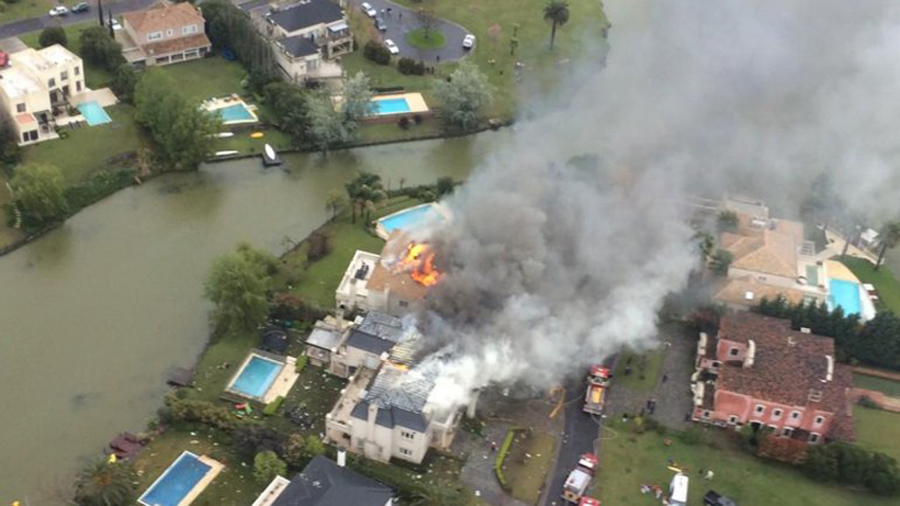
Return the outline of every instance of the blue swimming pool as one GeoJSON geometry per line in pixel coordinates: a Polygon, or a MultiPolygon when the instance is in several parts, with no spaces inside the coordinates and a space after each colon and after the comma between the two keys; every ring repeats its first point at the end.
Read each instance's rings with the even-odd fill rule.
{"type": "Polygon", "coordinates": [[[183,452],[144,493],[137,501],[147,506],[177,506],[195,487],[199,481],[203,479],[212,468],[208,465],[200,461],[198,456],[189,452],[183,452]]]}
{"type": "Polygon", "coordinates": [[[87,102],[77,106],[78,110],[85,119],[89,126],[93,126],[112,122],[110,117],[102,107],[95,101],[87,102]]]}
{"type": "Polygon", "coordinates": [[[254,354],[252,357],[231,385],[229,389],[248,397],[255,398],[260,398],[266,393],[277,376],[283,368],[284,364],[254,354]]]}
{"type": "Polygon", "coordinates": [[[440,213],[435,209],[433,204],[428,204],[395,213],[379,220],[379,223],[389,236],[396,229],[407,232],[424,225],[429,222],[443,219],[440,213]]]}
{"type": "Polygon", "coordinates": [[[394,99],[373,100],[372,102],[374,115],[386,115],[410,112],[411,110],[410,106],[405,98],[392,98],[394,99]]]}
{"type": "Polygon", "coordinates": [[[216,109],[216,113],[221,117],[224,123],[232,123],[239,122],[256,121],[256,119],[249,109],[242,102],[237,104],[231,105],[220,109],[216,109]]]}
{"type": "Polygon", "coordinates": [[[859,284],[855,282],[837,279],[831,279],[829,283],[829,301],[832,308],[839,306],[842,308],[845,314],[861,314],[862,309],[859,288],[859,284]]]}

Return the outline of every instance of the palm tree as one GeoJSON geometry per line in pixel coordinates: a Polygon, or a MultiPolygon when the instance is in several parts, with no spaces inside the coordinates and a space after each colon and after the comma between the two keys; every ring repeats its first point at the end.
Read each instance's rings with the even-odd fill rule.
{"type": "Polygon", "coordinates": [[[565,25],[569,18],[569,8],[566,0],[551,0],[543,7],[544,20],[552,22],[550,45],[550,49],[553,49],[557,27],[565,25]]]}
{"type": "Polygon", "coordinates": [[[874,270],[878,270],[881,265],[887,249],[893,248],[900,244],[900,221],[889,221],[883,226],[880,238],[882,245],[874,270]]]}
{"type": "Polygon", "coordinates": [[[105,459],[100,459],[93,462],[79,472],[75,487],[75,502],[81,506],[123,506],[131,504],[134,500],[133,472],[130,464],[121,462],[110,463],[105,459]]]}

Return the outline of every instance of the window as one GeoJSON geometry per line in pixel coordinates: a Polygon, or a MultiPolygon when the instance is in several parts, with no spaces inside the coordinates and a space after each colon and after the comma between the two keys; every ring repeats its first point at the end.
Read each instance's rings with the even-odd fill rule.
{"type": "Polygon", "coordinates": [[[824,417],[820,416],[816,416],[814,420],[814,426],[821,426],[824,422],[824,417]]]}
{"type": "Polygon", "coordinates": [[[53,88],[56,86],[56,82],[54,78],[50,78],[48,81],[48,86],[49,88],[53,88]]]}
{"type": "Polygon", "coordinates": [[[74,74],[75,76],[79,76],[80,74],[80,67],[76,66],[74,69],[74,74]]]}
{"type": "Polygon", "coordinates": [[[792,411],[790,418],[791,420],[795,421],[799,419],[801,414],[799,411],[792,411]]]}
{"type": "Polygon", "coordinates": [[[779,420],[783,414],[783,410],[781,409],[775,408],[772,413],[772,418],[775,420],[779,420]]]}
{"type": "Polygon", "coordinates": [[[79,92],[82,90],[82,85],[81,81],[76,81],[76,91],[79,92]]]}
{"type": "Polygon", "coordinates": [[[729,416],[728,421],[729,424],[736,424],[738,419],[738,417],[734,415],[730,415],[732,416],[729,416]]]}
{"type": "Polygon", "coordinates": [[[809,438],[809,442],[812,443],[816,443],[819,441],[820,435],[816,433],[811,433],[809,438]]]}
{"type": "Polygon", "coordinates": [[[783,429],[782,436],[785,437],[790,437],[792,434],[794,429],[791,427],[786,427],[783,429]]]}
{"type": "Polygon", "coordinates": [[[730,348],[729,353],[730,356],[737,356],[739,352],[739,349],[735,347],[731,347],[733,348],[730,348]]]}
{"type": "Polygon", "coordinates": [[[60,80],[62,81],[66,81],[68,78],[68,73],[67,71],[63,71],[60,75],[60,80]]]}
{"type": "Polygon", "coordinates": [[[182,34],[185,35],[189,34],[196,33],[197,29],[197,25],[188,25],[182,27],[182,34]]]}
{"type": "Polygon", "coordinates": [[[400,433],[402,437],[406,439],[411,440],[415,438],[415,434],[412,432],[401,430],[400,433]]]}
{"type": "Polygon", "coordinates": [[[702,418],[707,419],[710,417],[711,413],[710,411],[706,410],[702,412],[702,418]]]}
{"type": "Polygon", "coordinates": [[[21,103],[16,106],[17,113],[22,113],[26,112],[26,105],[25,103],[21,103]]]}
{"type": "Polygon", "coordinates": [[[149,33],[147,36],[147,40],[150,41],[157,40],[162,38],[162,32],[152,32],[154,33],[149,33]]]}
{"type": "Polygon", "coordinates": [[[408,307],[408,302],[404,300],[400,300],[398,303],[400,307],[408,307]]]}
{"type": "Polygon", "coordinates": [[[173,29],[168,29],[166,33],[166,36],[169,37],[173,36],[174,32],[173,29]]]}
{"type": "Polygon", "coordinates": [[[755,414],[760,415],[762,415],[765,411],[765,406],[760,404],[755,406],[755,411],[754,409],[755,414]]]}
{"type": "Polygon", "coordinates": [[[412,455],[412,451],[406,448],[399,448],[399,453],[406,456],[410,456],[412,455]]]}

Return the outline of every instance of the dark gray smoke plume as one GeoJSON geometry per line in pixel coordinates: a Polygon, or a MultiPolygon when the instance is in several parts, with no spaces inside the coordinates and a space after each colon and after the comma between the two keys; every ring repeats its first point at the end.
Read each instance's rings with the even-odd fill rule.
{"type": "Polygon", "coordinates": [[[419,319],[440,350],[420,366],[441,371],[434,399],[453,405],[465,402],[472,389],[496,382],[524,381],[547,386],[616,351],[625,343],[638,348],[653,343],[656,313],[667,293],[680,290],[698,259],[682,204],[690,194],[720,195],[725,189],[757,196],[790,211],[816,174],[829,173],[850,204],[880,218],[896,212],[900,195],[896,165],[900,142],[895,126],[900,115],[900,3],[884,0],[713,1],[689,0],[663,2],[609,0],[605,3],[612,26],[605,69],[586,62],[567,89],[572,100],[536,111],[538,119],[519,124],[512,145],[504,146],[447,203],[454,219],[430,232],[447,276],[429,294],[427,311],[419,319]]]}

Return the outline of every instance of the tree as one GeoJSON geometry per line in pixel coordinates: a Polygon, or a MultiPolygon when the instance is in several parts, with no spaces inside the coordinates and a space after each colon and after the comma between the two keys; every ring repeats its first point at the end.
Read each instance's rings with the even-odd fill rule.
{"type": "Polygon", "coordinates": [[[276,431],[266,426],[255,424],[241,425],[234,431],[232,436],[234,452],[242,459],[247,460],[254,459],[259,453],[270,452],[277,454],[281,454],[284,441],[283,435],[276,431]]]}
{"type": "Polygon", "coordinates": [[[369,40],[365,45],[363,49],[363,54],[365,58],[381,65],[387,65],[390,63],[391,57],[390,51],[383,45],[372,40],[369,40]]]}
{"type": "Polygon", "coordinates": [[[343,122],[346,130],[354,132],[358,127],[359,121],[363,118],[371,114],[371,100],[374,94],[370,86],[370,79],[362,72],[357,72],[353,77],[348,80],[344,88],[344,99],[342,109],[343,122]]]}
{"type": "Polygon", "coordinates": [[[102,26],[88,28],[82,31],[80,36],[81,54],[85,61],[109,71],[114,71],[124,60],[121,53],[122,49],[121,45],[112,38],[102,26]]]}
{"type": "Polygon", "coordinates": [[[44,164],[23,165],[16,169],[10,184],[13,190],[14,203],[22,214],[22,220],[27,228],[35,228],[63,218],[68,211],[68,206],[65,195],[62,173],[55,166],[44,164]]]}
{"type": "Polygon", "coordinates": [[[272,481],[275,477],[287,474],[287,464],[279,458],[273,451],[264,451],[256,455],[254,459],[254,476],[260,484],[266,484],[272,481]]]}
{"type": "Polygon", "coordinates": [[[464,60],[451,75],[447,81],[437,79],[434,83],[435,95],[441,104],[441,116],[448,125],[465,130],[472,128],[477,125],[482,110],[492,102],[491,87],[485,75],[473,64],[464,60]]]}
{"type": "Polygon", "coordinates": [[[98,10],[99,26],[102,27],[104,26],[104,21],[102,0],[98,0],[98,10]]]}
{"type": "Polygon", "coordinates": [[[279,261],[276,256],[267,251],[254,248],[253,246],[246,242],[239,242],[235,250],[261,272],[263,276],[272,277],[278,272],[278,265],[279,261]]]}
{"type": "Polygon", "coordinates": [[[263,90],[266,85],[279,80],[279,76],[272,47],[256,30],[250,18],[243,11],[227,0],[208,0],[203,2],[203,15],[206,22],[206,32],[214,47],[218,49],[227,49],[233,52],[249,71],[250,75],[249,83],[254,90],[259,91],[263,90]]]}
{"type": "Polygon", "coordinates": [[[110,86],[118,98],[125,102],[132,102],[136,85],[138,81],[138,77],[133,67],[127,63],[122,63],[116,70],[110,83],[110,86]]]}
{"type": "Polygon", "coordinates": [[[269,304],[265,294],[271,281],[263,266],[248,255],[237,252],[221,256],[214,261],[205,284],[205,296],[215,304],[213,319],[217,326],[228,332],[252,332],[265,322],[269,312],[269,304]]]}
{"type": "Polygon", "coordinates": [[[5,108],[0,108],[0,166],[6,164],[13,166],[19,162],[21,154],[21,149],[18,145],[18,134],[13,122],[13,118],[5,108]]]}
{"type": "Polygon", "coordinates": [[[731,263],[733,259],[733,255],[730,251],[722,249],[718,249],[710,256],[710,268],[713,273],[719,276],[726,276],[731,263]]]}
{"type": "Polygon", "coordinates": [[[337,189],[330,190],[326,199],[326,209],[332,213],[332,219],[334,219],[340,211],[346,207],[348,200],[346,193],[337,189]]]}
{"type": "Polygon", "coordinates": [[[738,223],[738,216],[734,211],[724,210],[717,215],[717,227],[720,232],[725,231],[733,231],[737,229],[738,223]]]}
{"type": "Polygon", "coordinates": [[[566,0],[551,0],[543,7],[543,19],[551,23],[551,28],[550,49],[553,49],[557,27],[565,25],[568,22],[570,13],[568,4],[566,0]]]}
{"type": "Polygon", "coordinates": [[[348,131],[344,123],[342,115],[336,110],[326,91],[309,98],[310,131],[316,145],[326,156],[330,148],[348,143],[353,137],[352,133],[348,131]]]}
{"type": "Polygon", "coordinates": [[[40,33],[39,40],[39,44],[41,48],[45,48],[57,44],[67,47],[68,42],[66,33],[62,26],[51,26],[46,28],[40,33]]]}
{"type": "Polygon", "coordinates": [[[137,121],[148,129],[161,149],[160,153],[167,164],[178,169],[186,169],[195,168],[211,154],[213,146],[213,134],[219,130],[221,122],[218,118],[190,103],[180,94],[169,76],[159,69],[154,68],[145,72],[135,88],[134,97],[137,121]]]}
{"type": "Polygon", "coordinates": [[[130,463],[126,462],[109,463],[104,457],[90,463],[78,473],[76,480],[74,502],[79,506],[123,506],[132,504],[135,499],[135,489],[134,482],[136,478],[130,463]]]}
{"type": "Polygon", "coordinates": [[[879,239],[881,242],[881,247],[877,261],[874,267],[875,271],[879,269],[883,261],[886,251],[895,247],[900,243],[900,221],[888,221],[882,228],[879,239]]]}
{"type": "Polygon", "coordinates": [[[308,458],[312,459],[317,456],[324,454],[326,450],[325,446],[321,439],[314,434],[310,434],[306,436],[305,447],[305,452],[308,458]]]}
{"type": "Polygon", "coordinates": [[[452,193],[455,187],[455,184],[452,178],[448,176],[443,177],[439,177],[436,182],[436,190],[438,195],[442,197],[451,193],[452,193]]]}
{"type": "Polygon", "coordinates": [[[372,173],[362,172],[352,181],[344,186],[346,190],[350,200],[352,208],[352,222],[355,223],[357,210],[368,209],[369,205],[386,199],[387,195],[383,188],[380,176],[372,173]]]}
{"type": "Polygon", "coordinates": [[[698,247],[701,253],[701,261],[705,264],[709,259],[715,247],[715,242],[712,234],[704,230],[701,230],[696,233],[694,237],[698,243],[698,247]]]}
{"type": "Polygon", "coordinates": [[[420,7],[416,12],[416,17],[419,25],[423,31],[424,39],[429,40],[432,32],[438,24],[438,19],[431,8],[427,7],[420,7]]]}
{"type": "Polygon", "coordinates": [[[303,147],[309,144],[310,136],[310,120],[308,106],[305,92],[296,86],[282,82],[273,82],[264,87],[265,102],[274,113],[276,117],[276,122],[279,128],[290,136],[295,147],[303,147]]]}

